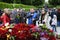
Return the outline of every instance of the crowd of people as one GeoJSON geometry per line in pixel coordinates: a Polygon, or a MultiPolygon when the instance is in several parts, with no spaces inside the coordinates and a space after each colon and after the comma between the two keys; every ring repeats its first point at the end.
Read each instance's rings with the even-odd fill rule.
{"type": "Polygon", "coordinates": [[[39,23],[46,24],[48,28],[52,27],[52,28],[56,33],[56,29],[57,23],[59,26],[60,20],[60,16],[59,12],[60,14],[60,9],[52,8],[44,9],[46,8],[39,9],[35,9],[31,8],[30,11],[25,11],[25,9],[21,9],[20,7],[20,9],[14,8],[13,10],[6,8],[2,11],[1,9],[0,12],[0,26],[3,25],[5,26],[6,23],[13,24],[25,23],[29,25],[33,24],[36,25],[41,24],[39,23]]]}

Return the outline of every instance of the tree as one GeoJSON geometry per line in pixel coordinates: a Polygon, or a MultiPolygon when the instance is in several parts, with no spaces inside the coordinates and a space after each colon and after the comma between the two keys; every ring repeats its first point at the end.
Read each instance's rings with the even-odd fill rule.
{"type": "Polygon", "coordinates": [[[44,0],[21,0],[23,4],[32,5],[40,5],[44,3],[44,0]]]}
{"type": "Polygon", "coordinates": [[[3,1],[1,0],[0,0],[1,3],[3,1]]]}
{"type": "Polygon", "coordinates": [[[36,5],[40,5],[44,3],[44,0],[34,0],[36,1],[32,4],[36,5]]]}
{"type": "Polygon", "coordinates": [[[13,3],[21,3],[21,0],[14,0],[13,3]]]}
{"type": "Polygon", "coordinates": [[[13,0],[2,0],[2,2],[13,3],[13,0]]]}
{"type": "Polygon", "coordinates": [[[33,1],[36,1],[34,0],[21,0],[22,3],[28,5],[33,5],[33,1]]]}
{"type": "Polygon", "coordinates": [[[60,5],[60,0],[49,0],[49,4],[54,5],[60,5]]]}
{"type": "Polygon", "coordinates": [[[44,3],[44,0],[0,0],[0,1],[8,3],[18,3],[19,4],[20,3],[28,5],[40,5],[44,3]]]}

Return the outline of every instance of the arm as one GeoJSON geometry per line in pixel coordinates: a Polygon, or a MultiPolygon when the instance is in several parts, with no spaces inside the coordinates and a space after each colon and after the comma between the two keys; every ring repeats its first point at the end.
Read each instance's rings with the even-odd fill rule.
{"type": "Polygon", "coordinates": [[[29,18],[32,17],[31,13],[27,13],[27,16],[25,17],[29,18]]]}
{"type": "Polygon", "coordinates": [[[39,18],[39,14],[35,13],[33,16],[33,20],[38,20],[39,18]]]}

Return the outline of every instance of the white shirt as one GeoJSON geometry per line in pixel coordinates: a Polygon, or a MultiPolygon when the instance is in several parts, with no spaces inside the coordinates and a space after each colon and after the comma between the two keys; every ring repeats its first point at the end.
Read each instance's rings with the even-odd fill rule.
{"type": "Polygon", "coordinates": [[[57,25],[57,18],[53,18],[52,21],[51,25],[57,25]]]}

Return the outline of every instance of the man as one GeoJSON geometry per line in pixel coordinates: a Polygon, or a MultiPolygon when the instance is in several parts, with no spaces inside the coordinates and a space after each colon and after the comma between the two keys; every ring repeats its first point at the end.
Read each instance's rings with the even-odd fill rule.
{"type": "Polygon", "coordinates": [[[20,23],[26,23],[26,13],[23,9],[19,9],[19,13],[18,13],[20,17],[20,23]]]}
{"type": "Polygon", "coordinates": [[[53,8],[51,14],[50,13],[51,17],[52,19],[53,17],[53,15],[57,15],[57,13],[56,8],[53,8]]]}
{"type": "Polygon", "coordinates": [[[17,14],[17,9],[15,7],[13,11],[12,9],[12,13],[11,11],[10,16],[11,22],[9,23],[15,23],[15,18],[17,14]]]}
{"type": "Polygon", "coordinates": [[[27,14],[28,22],[29,25],[33,24],[36,25],[36,20],[39,18],[38,15],[33,8],[31,8],[29,13],[27,14]]]}

